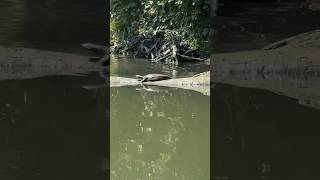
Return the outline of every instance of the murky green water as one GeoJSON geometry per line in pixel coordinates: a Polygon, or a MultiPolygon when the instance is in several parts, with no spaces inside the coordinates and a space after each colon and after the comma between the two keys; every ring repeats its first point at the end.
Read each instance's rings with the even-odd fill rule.
{"type": "MultiPolygon", "coordinates": [[[[209,179],[210,175],[210,98],[197,92],[186,90],[171,88],[159,88],[154,91],[150,91],[146,90],[141,87],[117,87],[110,90],[111,105],[110,112],[110,124],[111,136],[110,140],[111,154],[111,179],[116,180],[130,179],[131,180],[140,180],[154,179],[156,180],[209,179]]],[[[151,65],[142,60],[135,60],[122,58],[120,59],[115,57],[111,67],[111,72],[113,75],[132,76],[135,74],[146,74],[153,70],[156,73],[165,73],[170,74],[174,69],[177,73],[177,76],[185,76],[206,69],[196,68],[192,71],[187,71],[188,67],[171,67],[164,65],[151,65]],[[130,64],[130,71],[122,64],[130,64]]]]}
{"type": "Polygon", "coordinates": [[[39,78],[31,80],[9,80],[0,82],[0,160],[0,179],[24,179],[28,180],[43,179],[51,180],[58,179],[79,179],[83,180],[92,179],[105,179],[106,175],[106,166],[108,154],[107,149],[105,146],[108,133],[108,122],[106,116],[106,111],[108,108],[108,100],[109,95],[106,89],[88,90],[82,88],[83,85],[103,83],[104,80],[94,75],[86,77],[56,76],[39,78]]]}
{"type": "MultiPolygon", "coordinates": [[[[288,179],[292,180],[309,179],[319,179],[319,165],[320,157],[319,153],[320,147],[319,139],[320,135],[319,130],[320,124],[319,120],[320,112],[319,108],[311,108],[307,106],[299,104],[299,100],[283,96],[277,95],[269,91],[238,87],[229,85],[217,84],[212,92],[211,99],[211,130],[212,134],[211,147],[211,157],[212,175],[213,179],[230,179],[245,180],[250,179],[261,180],[266,179],[275,180],[288,179]]],[[[316,99],[314,95],[312,99],[316,99]]]]}
{"type": "MultiPolygon", "coordinates": [[[[91,179],[104,180],[108,178],[109,150],[107,145],[110,137],[111,176],[113,180],[180,180],[208,180],[211,166],[211,178],[218,180],[234,179],[238,180],[287,179],[319,179],[320,123],[318,80],[309,79],[303,90],[297,92],[310,92],[297,99],[291,92],[297,90],[289,87],[288,97],[274,94],[268,91],[249,88],[220,84],[215,85],[210,98],[194,91],[171,88],[144,89],[140,87],[101,88],[83,89],[84,86],[104,85],[105,81],[96,71],[88,75],[78,76],[55,75],[43,76],[31,79],[13,78],[0,81],[0,179],[49,180],[87,180],[91,179]],[[109,101],[111,105],[109,112],[109,101]]],[[[108,38],[100,38],[105,36],[105,6],[100,2],[67,0],[61,1],[45,0],[41,2],[30,0],[5,0],[0,2],[0,45],[15,47],[30,47],[70,52],[83,52],[79,44],[85,42],[103,43],[108,38]]],[[[183,77],[206,71],[208,67],[200,64],[194,65],[181,64],[177,67],[157,64],[149,64],[144,60],[113,57],[110,74],[131,77],[137,74],[162,73],[175,77],[183,77]]],[[[282,82],[289,82],[287,78],[282,82]]]]}
{"type": "Polygon", "coordinates": [[[150,63],[148,60],[144,59],[135,58],[131,58],[120,56],[113,56],[112,58],[110,70],[110,75],[113,76],[117,76],[128,77],[133,78],[138,74],[142,75],[152,73],[157,73],[166,74],[174,78],[185,77],[187,77],[209,70],[209,66],[205,64],[201,63],[182,63],[178,66],[166,65],[164,65],[160,63],[150,63]]]}
{"type": "Polygon", "coordinates": [[[107,20],[105,14],[107,2],[102,0],[81,1],[69,0],[59,1],[61,0],[45,0],[41,1],[29,0],[2,0],[0,3],[0,44],[8,46],[33,47],[41,49],[57,49],[63,51],[74,51],[80,47],[80,43],[89,42],[104,44],[107,42],[107,20]]]}
{"type": "MultiPolygon", "coordinates": [[[[94,179],[105,180],[108,176],[109,151],[107,147],[109,126],[108,116],[109,102],[109,88],[104,88],[88,90],[82,87],[86,85],[100,85],[105,83],[105,79],[101,78],[96,71],[89,75],[78,76],[54,75],[47,71],[46,67],[40,66],[34,68],[30,67],[19,66],[19,62],[15,62],[18,68],[9,68],[1,67],[1,79],[7,79],[0,81],[0,179],[49,180],[57,180],[70,179],[85,180],[94,179]],[[11,74],[21,74],[15,77],[11,74]],[[23,79],[27,77],[32,79],[23,79]]],[[[78,52],[85,53],[79,43],[88,42],[100,43],[106,40],[106,23],[104,14],[105,10],[104,1],[75,1],[71,0],[59,1],[46,0],[42,1],[26,0],[2,0],[0,4],[0,46],[13,47],[23,47],[54,50],[73,53],[78,52]]],[[[7,59],[1,58],[1,63],[7,59]]]]}

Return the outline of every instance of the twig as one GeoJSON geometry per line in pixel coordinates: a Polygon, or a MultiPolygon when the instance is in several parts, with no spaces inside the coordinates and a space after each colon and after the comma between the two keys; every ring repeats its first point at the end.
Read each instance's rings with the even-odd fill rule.
{"type": "Polygon", "coordinates": [[[173,54],[170,54],[172,53],[168,54],[165,56],[161,58],[156,60],[157,62],[160,61],[161,61],[167,58],[173,54]]]}
{"type": "Polygon", "coordinates": [[[206,59],[199,58],[193,57],[188,56],[177,53],[176,52],[177,55],[183,58],[190,60],[201,61],[205,61],[206,59]]]}

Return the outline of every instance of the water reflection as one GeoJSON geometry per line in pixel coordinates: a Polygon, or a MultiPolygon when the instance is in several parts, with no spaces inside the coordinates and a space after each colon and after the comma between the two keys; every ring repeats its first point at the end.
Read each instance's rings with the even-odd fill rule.
{"type": "Polygon", "coordinates": [[[108,106],[108,102],[109,93],[104,89],[100,89],[88,91],[80,87],[84,84],[99,83],[105,81],[97,76],[83,77],[76,77],[54,76],[52,77],[40,78],[32,80],[13,80],[0,82],[0,147],[1,145],[0,156],[1,160],[0,167],[0,173],[1,179],[54,179],[105,179],[107,171],[106,166],[108,155],[105,146],[108,133],[108,122],[105,117],[108,106]]]}
{"type": "Polygon", "coordinates": [[[43,48],[51,48],[70,51],[74,47],[78,47],[80,43],[87,42],[92,42],[105,44],[108,35],[106,25],[108,21],[106,17],[105,10],[107,7],[107,2],[102,0],[82,1],[66,0],[62,1],[58,0],[46,0],[42,1],[26,0],[5,0],[0,2],[0,44],[10,46],[36,47],[43,48]]]}
{"type": "MultiPolygon", "coordinates": [[[[315,108],[320,109],[320,76],[318,75],[319,69],[317,65],[310,64],[309,66],[304,65],[300,65],[294,61],[293,62],[295,69],[286,69],[283,62],[277,66],[284,68],[283,72],[276,72],[276,70],[267,73],[263,73],[256,72],[254,68],[246,68],[251,66],[250,65],[238,63],[238,64],[228,67],[230,65],[225,65],[227,70],[223,69],[222,71],[218,71],[214,72],[211,80],[216,83],[221,83],[233,85],[243,87],[257,89],[267,90],[274,93],[296,99],[297,102],[302,105],[315,108]]],[[[273,67],[277,67],[274,64],[273,67]]],[[[221,64],[222,67],[224,64],[221,64]]],[[[267,67],[262,65],[260,66],[267,67]]]]}
{"type": "MultiPolygon", "coordinates": [[[[265,56],[251,61],[239,60],[229,61],[215,65],[218,70],[213,73],[212,80],[217,83],[211,93],[212,113],[212,150],[213,175],[215,179],[223,178],[238,179],[311,179],[319,176],[317,168],[320,157],[318,153],[320,145],[317,141],[319,137],[320,97],[317,55],[310,53],[309,49],[296,50],[296,54],[282,53],[280,58],[269,58],[265,56]],[[302,57],[309,54],[315,57],[309,58],[302,57]]],[[[271,56],[278,53],[270,51],[271,56]]]]}
{"type": "Polygon", "coordinates": [[[290,98],[285,96],[277,95],[269,91],[250,88],[244,88],[230,85],[216,84],[211,96],[211,112],[212,124],[211,128],[212,136],[211,146],[212,150],[212,173],[214,179],[225,178],[236,179],[309,179],[319,177],[318,168],[320,144],[318,141],[320,135],[318,129],[320,125],[319,119],[320,115],[319,110],[300,105],[296,99],[290,98]]]}
{"type": "Polygon", "coordinates": [[[115,180],[130,179],[155,179],[159,180],[163,179],[167,180],[186,179],[209,179],[210,171],[210,136],[209,97],[202,95],[199,93],[185,90],[177,89],[164,88],[157,92],[152,92],[141,90],[136,90],[136,87],[122,87],[120,88],[111,88],[111,107],[110,111],[111,125],[111,179],[115,180]]]}
{"type": "Polygon", "coordinates": [[[185,63],[186,64],[181,63],[177,66],[160,64],[161,63],[152,63],[149,61],[145,59],[134,58],[118,56],[112,56],[111,60],[110,75],[113,76],[119,76],[124,77],[135,78],[135,75],[139,74],[143,75],[147,74],[154,73],[166,74],[174,78],[187,77],[192,76],[196,74],[204,72],[209,70],[209,66],[203,63],[193,63],[195,64],[185,63]]]}
{"type": "Polygon", "coordinates": [[[108,39],[106,14],[107,2],[100,0],[85,1],[65,0],[1,0],[0,5],[0,127],[0,179],[52,180],[71,179],[85,180],[92,179],[106,179],[108,175],[109,153],[106,147],[108,136],[109,93],[107,88],[93,89],[89,91],[81,87],[85,85],[105,84],[105,80],[95,73],[87,75],[98,68],[92,68],[86,56],[76,55],[83,52],[80,43],[89,42],[104,44],[108,39]],[[72,52],[72,54],[54,53],[37,49],[48,49],[61,52],[72,52]],[[16,47],[27,47],[35,49],[16,49],[16,47]],[[77,77],[71,76],[76,74],[81,75],[77,77]],[[3,46],[10,47],[10,49],[3,48],[3,46]]]}

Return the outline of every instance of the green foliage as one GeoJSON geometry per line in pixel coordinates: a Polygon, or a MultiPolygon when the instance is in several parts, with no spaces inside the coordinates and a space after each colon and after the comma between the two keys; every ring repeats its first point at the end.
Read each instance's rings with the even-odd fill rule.
{"type": "Polygon", "coordinates": [[[122,41],[126,39],[130,36],[137,34],[137,26],[138,28],[141,13],[140,8],[141,10],[141,5],[140,0],[111,0],[111,21],[110,26],[112,34],[112,38],[117,42],[122,41]]]}
{"type": "Polygon", "coordinates": [[[113,40],[119,43],[127,40],[132,36],[136,35],[138,33],[153,32],[157,30],[172,30],[178,33],[191,47],[208,49],[208,44],[211,20],[210,22],[210,5],[209,1],[203,0],[111,0],[111,30],[113,34],[113,40]]]}

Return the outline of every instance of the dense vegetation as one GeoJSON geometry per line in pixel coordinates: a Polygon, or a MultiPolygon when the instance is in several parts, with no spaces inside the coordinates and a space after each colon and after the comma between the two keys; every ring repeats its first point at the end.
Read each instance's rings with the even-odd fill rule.
{"type": "Polygon", "coordinates": [[[127,43],[129,39],[140,34],[151,34],[163,30],[169,30],[170,33],[174,32],[175,36],[178,36],[186,42],[190,47],[207,50],[209,45],[208,43],[210,31],[210,2],[206,0],[111,0],[111,32],[113,41],[118,44],[123,43],[127,43]]]}

